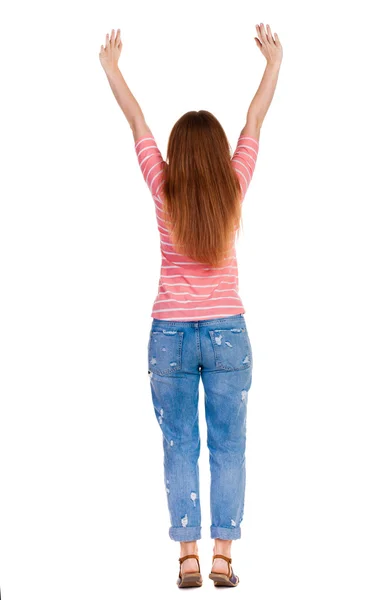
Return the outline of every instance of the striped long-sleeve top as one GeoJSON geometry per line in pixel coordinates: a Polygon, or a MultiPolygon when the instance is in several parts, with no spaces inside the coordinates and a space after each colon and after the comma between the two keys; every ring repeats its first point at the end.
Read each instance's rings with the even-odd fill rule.
{"type": "MultiPolygon", "coordinates": [[[[239,280],[235,244],[225,260],[226,264],[222,267],[210,267],[194,260],[176,251],[163,218],[164,213],[162,197],[163,173],[163,159],[153,135],[150,133],[138,139],[135,143],[135,149],[142,174],[154,200],[158,229],[160,237],[161,267],[157,295],[154,301],[151,314],[153,318],[172,321],[187,321],[211,319],[246,313],[239,293],[239,280]]],[[[259,144],[256,139],[247,135],[240,135],[237,146],[231,160],[239,178],[243,201],[255,168],[259,144]]]]}

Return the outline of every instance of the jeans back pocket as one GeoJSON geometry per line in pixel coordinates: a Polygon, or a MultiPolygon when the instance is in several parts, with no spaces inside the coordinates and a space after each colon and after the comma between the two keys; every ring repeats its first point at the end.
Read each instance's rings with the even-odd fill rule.
{"type": "Polygon", "coordinates": [[[184,332],[176,330],[158,330],[152,329],[150,332],[148,347],[148,370],[160,375],[166,375],[180,370],[182,361],[182,345],[184,332]]]}
{"type": "Polygon", "coordinates": [[[250,368],[252,365],[252,351],[248,333],[246,327],[238,327],[227,329],[219,329],[209,330],[210,335],[214,351],[215,360],[217,368],[225,370],[237,370],[250,368]]]}

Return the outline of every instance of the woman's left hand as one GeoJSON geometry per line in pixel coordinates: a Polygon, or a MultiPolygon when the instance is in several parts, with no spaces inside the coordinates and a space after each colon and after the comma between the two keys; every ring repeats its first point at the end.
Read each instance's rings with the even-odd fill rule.
{"type": "Polygon", "coordinates": [[[112,29],[110,38],[108,32],[106,35],[106,46],[101,45],[101,49],[99,54],[99,58],[102,66],[106,73],[114,70],[118,68],[118,63],[122,48],[122,41],[120,37],[120,29],[117,30],[116,37],[114,33],[116,31],[112,29]]]}

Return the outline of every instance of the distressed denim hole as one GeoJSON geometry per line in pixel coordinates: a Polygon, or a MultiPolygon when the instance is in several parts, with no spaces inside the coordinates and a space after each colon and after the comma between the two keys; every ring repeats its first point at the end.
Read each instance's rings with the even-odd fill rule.
{"type": "Polygon", "coordinates": [[[174,329],[164,329],[158,330],[152,329],[150,332],[148,347],[148,369],[154,373],[161,375],[167,375],[180,370],[182,362],[182,347],[184,332],[174,329]]]}
{"type": "Polygon", "coordinates": [[[209,330],[209,334],[212,342],[216,366],[217,369],[228,370],[238,370],[250,368],[252,365],[252,354],[250,340],[246,328],[233,328],[229,329],[221,329],[209,330]]]}

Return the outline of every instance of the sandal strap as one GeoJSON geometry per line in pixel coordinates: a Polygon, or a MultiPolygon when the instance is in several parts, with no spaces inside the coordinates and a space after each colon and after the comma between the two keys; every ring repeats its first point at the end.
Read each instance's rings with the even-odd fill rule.
{"type": "Polygon", "coordinates": [[[230,557],[225,556],[220,554],[216,554],[214,555],[213,556],[213,560],[220,558],[225,560],[230,564],[232,562],[232,558],[230,557]]]}
{"type": "Polygon", "coordinates": [[[195,558],[197,561],[199,558],[199,556],[195,554],[191,554],[181,557],[178,559],[181,565],[186,559],[191,558],[195,558]]]}
{"type": "Polygon", "coordinates": [[[225,560],[230,564],[232,562],[232,558],[231,557],[227,557],[223,555],[219,554],[215,554],[217,555],[213,555],[213,562],[216,558],[220,558],[225,560]]]}
{"type": "Polygon", "coordinates": [[[198,568],[199,573],[200,571],[200,567],[199,556],[196,554],[191,554],[181,557],[178,559],[180,564],[180,569],[179,573],[181,573],[181,566],[184,561],[189,558],[193,558],[197,560],[198,568]]]}

